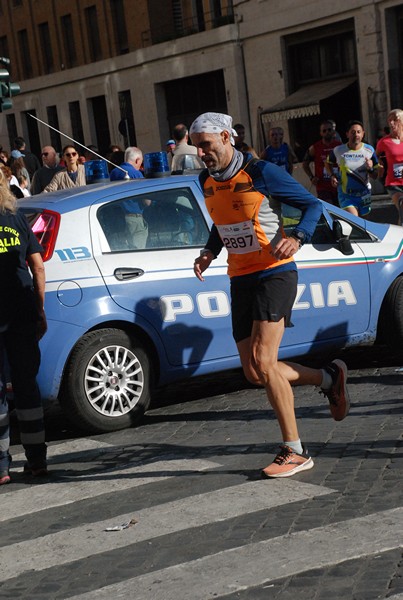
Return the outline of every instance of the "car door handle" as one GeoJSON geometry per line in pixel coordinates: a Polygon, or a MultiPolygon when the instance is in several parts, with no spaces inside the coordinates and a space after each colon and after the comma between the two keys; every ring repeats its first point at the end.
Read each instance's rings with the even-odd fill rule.
{"type": "Polygon", "coordinates": [[[144,276],[144,272],[142,269],[136,268],[119,268],[115,269],[114,274],[115,278],[120,281],[124,281],[142,276],[143,274],[144,276]]]}

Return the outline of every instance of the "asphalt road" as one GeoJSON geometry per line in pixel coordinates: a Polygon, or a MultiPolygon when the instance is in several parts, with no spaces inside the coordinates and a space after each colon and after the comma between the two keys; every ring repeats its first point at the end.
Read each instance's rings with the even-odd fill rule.
{"type": "MultiPolygon", "coordinates": [[[[401,358],[372,349],[346,352],[343,356],[349,366],[350,414],[341,424],[331,419],[325,398],[311,387],[295,388],[296,407],[301,434],[315,461],[315,468],[285,480],[260,480],[260,469],[272,460],[280,438],[276,420],[266,404],[264,392],[247,384],[240,369],[160,389],[139,428],[90,437],[70,426],[56,405],[46,410],[51,479],[38,482],[22,474],[24,460],[14,419],[12,425],[13,484],[0,488],[1,599],[51,600],[72,598],[82,600],[110,598],[141,600],[295,600],[348,600],[403,599],[403,489],[402,485],[403,465],[403,370],[401,358]]],[[[396,211],[386,198],[375,199],[371,219],[395,223],[396,211]]]]}
{"type": "Polygon", "coordinates": [[[14,484],[0,488],[1,522],[0,597],[49,600],[72,598],[81,600],[119,598],[141,600],[274,600],[348,600],[403,599],[402,533],[403,529],[402,456],[403,372],[399,358],[368,350],[345,353],[352,402],[350,414],[341,424],[331,419],[325,398],[309,386],[294,389],[301,434],[314,459],[316,467],[287,480],[260,480],[259,471],[271,461],[280,437],[272,412],[267,409],[264,391],[250,386],[238,370],[161,389],[139,428],[88,437],[70,427],[56,407],[47,410],[51,478],[39,483],[22,475],[23,457],[13,422],[14,484]],[[108,527],[117,527],[135,520],[128,528],[105,532],[108,527]]]}

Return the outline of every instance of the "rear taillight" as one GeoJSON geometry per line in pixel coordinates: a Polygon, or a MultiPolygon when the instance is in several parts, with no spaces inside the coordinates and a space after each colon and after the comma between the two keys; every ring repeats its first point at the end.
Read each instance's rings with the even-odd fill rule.
{"type": "Polygon", "coordinates": [[[45,210],[39,214],[32,226],[32,230],[44,250],[42,257],[44,262],[52,257],[56,241],[60,223],[60,214],[49,210],[45,210]]]}

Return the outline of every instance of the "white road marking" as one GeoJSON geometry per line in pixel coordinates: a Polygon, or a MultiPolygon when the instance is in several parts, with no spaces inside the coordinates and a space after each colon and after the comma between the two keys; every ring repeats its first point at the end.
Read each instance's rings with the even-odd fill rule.
{"type": "MultiPolygon", "coordinates": [[[[285,577],[385,551],[398,548],[402,546],[403,514],[403,507],[367,516],[295,533],[225,551],[185,563],[156,571],[70,598],[69,600],[99,600],[120,599],[143,600],[147,598],[160,600],[216,600],[220,597],[285,577]]],[[[399,594],[392,599],[400,600],[403,596],[399,594]]]]}
{"type": "Polygon", "coordinates": [[[1,501],[0,522],[13,518],[64,505],[88,498],[93,498],[101,495],[120,491],[182,475],[186,472],[192,473],[217,468],[218,464],[213,462],[196,459],[169,460],[166,456],[164,461],[151,462],[119,469],[106,470],[95,473],[85,473],[79,476],[65,477],[62,481],[46,483],[31,486],[27,489],[22,489],[2,494],[1,501]]]}
{"type": "MultiPolygon", "coordinates": [[[[198,527],[284,504],[333,493],[331,489],[301,482],[277,481],[270,482],[258,481],[239,485],[181,499],[103,521],[88,524],[12,545],[3,548],[1,564],[1,581],[18,576],[31,569],[39,571],[140,542],[194,527],[198,527]],[[104,532],[105,528],[130,521],[134,517],[139,522],[135,525],[119,532],[104,532]]],[[[185,461],[180,463],[183,470],[185,461]]],[[[142,599],[151,597],[146,594],[142,599]]]]}

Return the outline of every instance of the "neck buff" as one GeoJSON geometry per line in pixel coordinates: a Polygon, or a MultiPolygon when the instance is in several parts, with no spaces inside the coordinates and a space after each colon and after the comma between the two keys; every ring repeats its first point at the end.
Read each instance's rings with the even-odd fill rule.
{"type": "Polygon", "coordinates": [[[210,176],[212,177],[217,181],[225,181],[230,179],[235,176],[240,169],[242,165],[244,159],[244,155],[239,151],[234,148],[233,155],[231,160],[229,164],[224,170],[220,171],[209,171],[210,176]]]}

